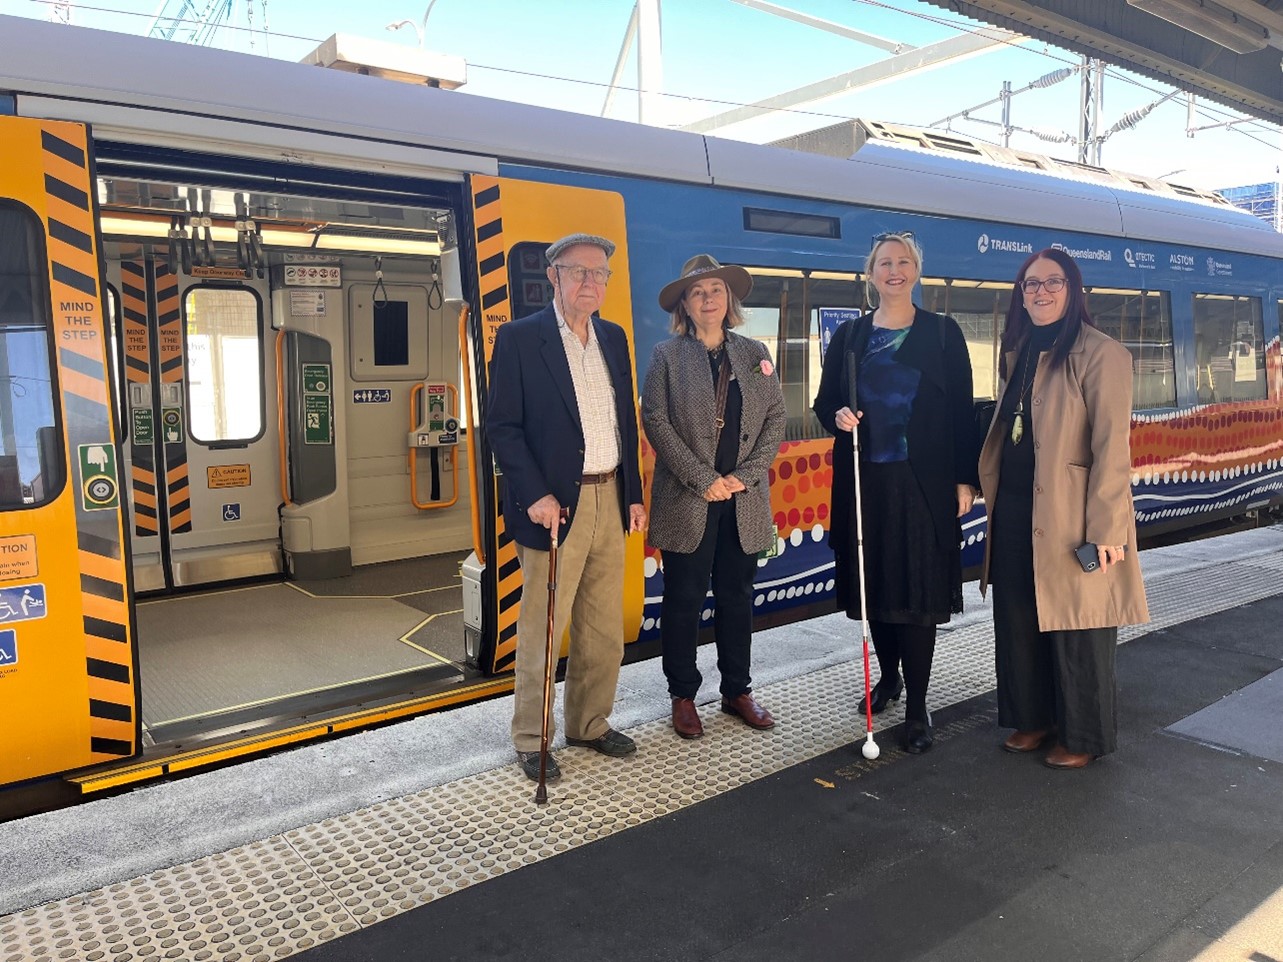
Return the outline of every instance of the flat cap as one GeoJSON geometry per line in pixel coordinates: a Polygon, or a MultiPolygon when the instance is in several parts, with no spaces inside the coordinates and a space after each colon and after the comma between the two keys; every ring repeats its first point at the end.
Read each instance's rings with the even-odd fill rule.
{"type": "Polygon", "coordinates": [[[574,233],[561,238],[547,248],[546,253],[549,264],[553,263],[556,257],[565,250],[571,247],[585,244],[600,247],[609,259],[617,249],[615,243],[601,236],[584,233],[574,233]]]}

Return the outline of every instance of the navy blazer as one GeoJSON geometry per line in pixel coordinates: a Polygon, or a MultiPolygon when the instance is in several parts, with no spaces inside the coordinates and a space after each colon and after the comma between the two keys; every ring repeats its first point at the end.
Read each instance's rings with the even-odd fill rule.
{"type": "MultiPolygon", "coordinates": [[[[550,305],[537,313],[499,326],[490,365],[486,426],[490,445],[506,483],[503,510],[507,533],[521,546],[547,551],[550,546],[550,531],[530,520],[526,509],[550,493],[561,505],[570,508],[570,519],[559,531],[563,541],[572,523],[581,487],[585,443],[576,394],[554,308],[550,305]]],[[[624,529],[629,529],[628,505],[642,503],[636,400],[632,365],[625,331],[620,326],[594,315],[591,322],[613,383],[621,456],[618,480],[624,529]]]]}

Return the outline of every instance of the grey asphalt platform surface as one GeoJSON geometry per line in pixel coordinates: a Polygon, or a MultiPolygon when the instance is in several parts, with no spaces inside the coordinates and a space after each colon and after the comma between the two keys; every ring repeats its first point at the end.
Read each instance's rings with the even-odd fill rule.
{"type": "Polygon", "coordinates": [[[1283,597],[1275,597],[1146,635],[1119,648],[1120,751],[1078,772],[1051,771],[1040,763],[1041,752],[1021,757],[1000,751],[994,697],[987,694],[937,713],[938,745],[922,757],[886,751],[876,766],[861,760],[858,742],[648,824],[493,879],[301,954],[307,962],[416,959],[815,960],[823,959],[1189,962],[1233,959],[1276,962],[1283,954],[1283,764],[1251,753],[1259,744],[1276,745],[1281,726],[1276,695],[1283,678],[1283,597]]]}

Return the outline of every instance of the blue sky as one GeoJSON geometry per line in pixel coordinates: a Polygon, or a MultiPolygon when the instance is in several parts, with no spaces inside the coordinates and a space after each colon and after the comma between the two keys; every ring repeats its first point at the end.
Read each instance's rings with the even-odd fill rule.
{"type": "MultiPolygon", "coordinates": [[[[469,80],[462,92],[599,114],[634,0],[437,0],[427,23],[426,47],[466,58],[469,80]]],[[[881,60],[883,51],[725,0],[665,0],[663,11],[663,121],[674,127],[881,60]]],[[[1017,89],[1056,69],[1077,64],[1078,56],[1031,40],[927,72],[718,131],[719,136],[764,141],[858,117],[922,126],[995,97],[1005,80],[1017,89]]],[[[1186,135],[1187,113],[1183,95],[1160,106],[1135,129],[1114,135],[1104,144],[1104,165],[1203,187],[1222,187],[1277,179],[1283,138],[1277,127],[1256,123],[1186,135]]],[[[384,25],[399,19],[421,20],[428,0],[252,0],[254,33],[247,31],[249,0],[233,0],[235,29],[220,29],[212,45],[296,61],[332,33],[350,33],[395,44],[415,45],[414,30],[387,32],[384,25]]],[[[919,47],[977,25],[918,0],[775,0],[781,6],[919,47]]],[[[1013,123],[1025,127],[1076,132],[1079,91],[1077,77],[1047,89],[1028,92],[1013,99],[1013,123]]],[[[162,0],[95,0],[73,7],[73,24],[143,35],[162,0]]],[[[1104,87],[1105,126],[1171,90],[1155,82],[1111,68],[1104,87]]],[[[37,0],[0,0],[0,13],[47,19],[50,4],[37,0]]],[[[1011,145],[1075,159],[1075,148],[1017,135],[1011,145]]],[[[1219,124],[1236,116],[1218,105],[1199,102],[1196,126],[1219,124]]],[[[610,115],[635,120],[636,96],[622,91],[610,115]]],[[[991,141],[998,129],[960,121],[953,130],[991,141]]],[[[997,121],[1000,109],[994,104],[976,115],[997,121]]],[[[635,64],[631,62],[623,83],[636,85],[635,64]]]]}

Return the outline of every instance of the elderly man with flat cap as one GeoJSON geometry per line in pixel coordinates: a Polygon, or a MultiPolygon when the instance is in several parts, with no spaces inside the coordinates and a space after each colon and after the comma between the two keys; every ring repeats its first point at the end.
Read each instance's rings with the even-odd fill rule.
{"type": "MultiPolygon", "coordinates": [[[[560,525],[554,636],[560,640],[569,621],[571,630],[564,708],[567,743],[619,758],[635,752],[635,743],[609,724],[623,652],[622,600],[626,533],[645,530],[646,521],[639,466],[634,376],[624,329],[597,316],[611,273],[607,264],[616,244],[601,236],[574,233],[549,246],[547,275],[554,288],[553,303],[537,313],[499,326],[491,362],[487,428],[493,452],[506,481],[503,507],[506,531],[515,540],[525,585],[518,622],[512,736],[522,770],[529,778],[538,780],[548,594],[550,531],[565,508],[569,519],[560,525]]],[[[550,755],[546,777],[557,778],[561,770],[550,755]]]]}

